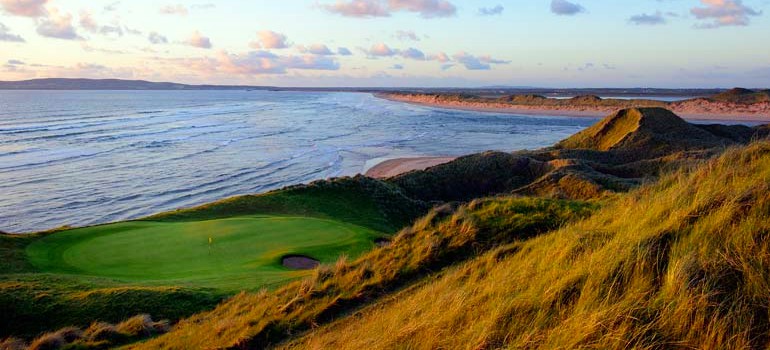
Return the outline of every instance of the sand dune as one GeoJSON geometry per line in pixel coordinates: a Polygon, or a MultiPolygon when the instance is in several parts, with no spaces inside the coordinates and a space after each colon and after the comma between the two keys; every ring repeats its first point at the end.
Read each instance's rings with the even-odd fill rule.
{"type": "MultiPolygon", "coordinates": [[[[701,120],[721,120],[759,122],[770,122],[770,101],[758,100],[752,103],[739,103],[738,96],[726,100],[722,95],[730,96],[730,92],[710,98],[697,98],[683,101],[669,102],[650,100],[633,100],[603,99],[593,96],[580,96],[570,99],[556,99],[533,95],[516,95],[497,99],[466,95],[432,94],[415,94],[399,93],[377,94],[377,97],[389,100],[433,107],[489,112],[529,115],[554,115],[584,117],[603,117],[624,108],[647,107],[660,107],[669,109],[684,119],[701,120]]],[[[763,91],[750,94],[767,94],[763,91]]]]}

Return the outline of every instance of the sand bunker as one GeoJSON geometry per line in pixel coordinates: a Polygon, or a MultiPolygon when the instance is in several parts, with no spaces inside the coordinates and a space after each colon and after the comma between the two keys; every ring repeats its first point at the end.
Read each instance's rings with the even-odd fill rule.
{"type": "Polygon", "coordinates": [[[288,268],[296,270],[308,270],[316,268],[320,263],[319,261],[309,257],[300,255],[288,255],[281,258],[282,265],[288,268]]]}

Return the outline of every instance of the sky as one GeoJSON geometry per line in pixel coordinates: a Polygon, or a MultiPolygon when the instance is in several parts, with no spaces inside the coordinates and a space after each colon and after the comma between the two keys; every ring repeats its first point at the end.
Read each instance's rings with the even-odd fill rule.
{"type": "Polygon", "coordinates": [[[490,86],[583,87],[669,87],[673,88],[770,87],[770,0],[199,0],[0,0],[0,80],[19,80],[48,77],[137,79],[202,84],[231,84],[334,87],[469,87],[490,86]]]}

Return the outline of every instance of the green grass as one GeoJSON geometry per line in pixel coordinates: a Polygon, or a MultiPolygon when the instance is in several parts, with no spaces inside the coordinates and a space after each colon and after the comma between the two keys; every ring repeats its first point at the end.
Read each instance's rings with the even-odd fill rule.
{"type": "Polygon", "coordinates": [[[372,248],[374,238],[393,233],[427,211],[428,204],[406,198],[396,186],[364,177],[327,180],[258,195],[238,196],[202,206],[163,213],[142,220],[75,229],[63,229],[26,235],[0,235],[0,316],[0,337],[13,336],[29,339],[45,332],[69,326],[85,327],[96,321],[116,323],[138,314],[149,314],[156,319],[167,319],[173,322],[212,307],[241,290],[273,289],[293,279],[308,275],[307,271],[291,271],[281,266],[279,260],[284,253],[309,255],[323,262],[335,261],[340,255],[354,257],[372,248]],[[214,238],[209,250],[208,237],[214,238]]]}
{"type": "Polygon", "coordinates": [[[333,220],[303,217],[249,216],[213,220],[178,222],[128,222],[71,230],[47,236],[32,243],[26,249],[31,263],[42,272],[103,277],[121,281],[152,285],[176,285],[206,287],[227,290],[253,290],[284,282],[307,274],[308,272],[291,270],[281,265],[281,257],[292,254],[306,255],[326,263],[334,261],[342,254],[356,256],[374,246],[373,240],[381,235],[372,229],[333,220]]]}

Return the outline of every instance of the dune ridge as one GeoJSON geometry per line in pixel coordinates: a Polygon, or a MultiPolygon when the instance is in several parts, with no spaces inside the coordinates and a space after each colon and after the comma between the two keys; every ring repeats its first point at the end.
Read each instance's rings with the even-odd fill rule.
{"type": "Polygon", "coordinates": [[[379,97],[390,100],[434,107],[516,114],[556,115],[592,117],[601,117],[625,108],[649,107],[666,108],[686,119],[753,121],[770,121],[770,90],[758,91],[736,88],[713,96],[673,102],[669,102],[645,99],[603,99],[597,96],[587,95],[566,99],[549,98],[538,95],[513,95],[494,98],[463,94],[382,93],[375,94],[379,97]]]}

